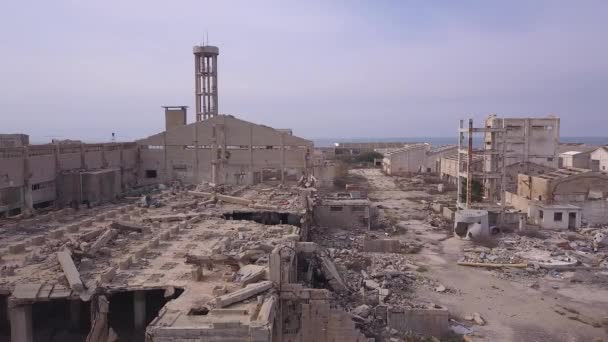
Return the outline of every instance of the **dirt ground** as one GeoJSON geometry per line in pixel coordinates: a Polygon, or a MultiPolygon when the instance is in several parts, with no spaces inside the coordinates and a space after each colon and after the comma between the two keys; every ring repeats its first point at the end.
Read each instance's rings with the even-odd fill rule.
{"type": "Polygon", "coordinates": [[[424,191],[403,189],[396,184],[397,177],[386,176],[377,169],[357,169],[350,172],[366,179],[370,187],[369,197],[385,216],[390,216],[406,232],[395,237],[404,240],[414,240],[423,244],[423,248],[413,257],[417,265],[425,265],[428,270],[425,274],[443,284],[448,290],[440,293],[427,288],[416,289],[416,295],[449,308],[450,315],[459,321],[464,322],[464,317],[475,312],[479,313],[487,323],[483,326],[474,325],[473,341],[608,341],[608,327],[601,323],[608,318],[608,285],[584,281],[585,277],[593,275],[577,272],[564,272],[558,277],[547,275],[534,275],[521,270],[489,270],[456,265],[464,247],[474,247],[474,243],[456,238],[448,230],[442,231],[432,230],[422,221],[429,215],[428,202],[445,195],[432,195],[424,191]]]}

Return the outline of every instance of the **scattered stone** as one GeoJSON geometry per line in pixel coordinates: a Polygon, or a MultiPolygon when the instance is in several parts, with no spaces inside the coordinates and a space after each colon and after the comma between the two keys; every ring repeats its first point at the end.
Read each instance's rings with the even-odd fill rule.
{"type": "Polygon", "coordinates": [[[482,326],[486,324],[485,320],[483,319],[479,313],[475,312],[474,314],[473,312],[473,321],[477,324],[482,326]]]}
{"type": "Polygon", "coordinates": [[[368,317],[371,311],[371,307],[367,305],[363,304],[353,309],[351,312],[352,313],[361,317],[366,318],[368,317]]]}

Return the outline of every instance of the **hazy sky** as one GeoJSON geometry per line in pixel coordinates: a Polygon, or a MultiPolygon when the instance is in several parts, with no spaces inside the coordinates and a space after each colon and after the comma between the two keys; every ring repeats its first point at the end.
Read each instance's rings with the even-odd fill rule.
{"type": "Polygon", "coordinates": [[[606,136],[608,125],[608,1],[370,1],[203,1],[109,0],[53,1],[1,0],[0,5],[0,132],[26,132],[38,140],[54,137],[106,141],[114,131],[123,140],[140,138],[162,130],[165,124],[161,105],[190,105],[189,121],[194,119],[193,45],[203,42],[208,31],[210,43],[219,46],[219,86],[220,112],[279,128],[293,128],[296,134],[309,138],[443,136],[456,135],[457,119],[471,116],[480,120],[489,113],[511,116],[543,116],[552,112],[562,118],[562,135],[606,136]]]}

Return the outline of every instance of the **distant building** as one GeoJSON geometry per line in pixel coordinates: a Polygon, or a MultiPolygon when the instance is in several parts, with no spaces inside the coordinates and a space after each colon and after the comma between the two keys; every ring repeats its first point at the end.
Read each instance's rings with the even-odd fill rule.
{"type": "Polygon", "coordinates": [[[178,181],[196,184],[202,182],[210,182],[216,184],[234,184],[247,185],[269,182],[282,183],[288,181],[296,182],[301,176],[312,173],[313,142],[270,127],[241,120],[229,115],[215,115],[204,120],[182,125],[169,125],[170,129],[137,141],[140,151],[140,157],[144,184],[178,181]]]}
{"type": "Polygon", "coordinates": [[[484,172],[486,195],[490,198],[500,199],[501,168],[505,165],[505,178],[515,180],[518,173],[534,174],[535,165],[543,166],[550,169],[558,169],[558,149],[560,137],[560,119],[556,117],[534,118],[501,118],[491,114],[485,121],[485,144],[484,148],[487,153],[485,155],[484,172]],[[517,164],[523,167],[508,168],[508,166],[517,164]]]}
{"type": "MultiPolygon", "coordinates": [[[[608,223],[608,173],[592,171],[584,169],[559,169],[550,173],[535,176],[520,174],[518,178],[517,193],[507,193],[506,203],[529,214],[534,220],[538,220],[539,212],[531,208],[542,206],[554,209],[560,206],[570,205],[578,207],[583,220],[590,224],[601,224],[608,223]]],[[[577,211],[569,206],[567,216],[577,211]]],[[[574,220],[579,220],[579,217],[573,217],[574,220]]]]}
{"type": "MultiPolygon", "coordinates": [[[[459,172],[458,156],[456,152],[452,154],[441,158],[440,165],[440,175],[441,179],[456,186],[459,172]]],[[[474,155],[472,159],[471,170],[474,173],[481,173],[483,170],[483,164],[484,158],[480,155],[474,155]]],[[[460,171],[462,177],[466,177],[466,165],[467,161],[465,160],[461,162],[462,168],[460,171]]]]}
{"type": "Polygon", "coordinates": [[[23,134],[0,134],[0,148],[21,147],[29,145],[29,135],[23,134]]]}
{"type": "Polygon", "coordinates": [[[362,153],[370,152],[374,151],[378,149],[393,149],[402,148],[412,144],[407,142],[343,142],[339,143],[335,143],[334,146],[335,151],[335,155],[358,155],[362,153]]]}
{"type": "Polygon", "coordinates": [[[608,171],[608,146],[604,146],[597,149],[591,153],[590,160],[590,166],[593,171],[608,171]]]}
{"type": "Polygon", "coordinates": [[[559,161],[560,167],[567,168],[573,168],[590,169],[591,151],[584,152],[578,151],[568,151],[566,152],[560,153],[559,157],[559,161]]]}
{"type": "Polygon", "coordinates": [[[458,146],[456,145],[444,145],[430,148],[426,153],[425,166],[426,169],[425,172],[431,173],[440,174],[441,170],[441,159],[447,156],[452,155],[457,152],[458,146]]]}
{"type": "Polygon", "coordinates": [[[401,148],[389,149],[377,149],[378,152],[384,155],[382,162],[382,171],[388,175],[397,175],[401,174],[422,172],[426,170],[426,154],[429,149],[430,145],[423,143],[413,144],[401,148]]]}

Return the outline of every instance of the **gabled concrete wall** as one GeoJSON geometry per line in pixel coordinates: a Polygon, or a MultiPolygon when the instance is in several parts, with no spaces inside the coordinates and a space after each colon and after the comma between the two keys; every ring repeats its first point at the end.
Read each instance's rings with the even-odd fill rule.
{"type": "Polygon", "coordinates": [[[427,147],[426,145],[422,145],[410,148],[406,150],[396,152],[388,154],[383,158],[383,171],[389,175],[397,175],[403,173],[409,173],[420,172],[425,170],[426,155],[427,147]]]}
{"type": "Polygon", "coordinates": [[[591,160],[592,166],[595,165],[594,171],[604,171],[608,172],[608,151],[605,147],[601,147],[591,153],[591,160]]]}
{"type": "Polygon", "coordinates": [[[233,184],[253,184],[259,181],[265,169],[272,169],[285,175],[288,169],[295,169],[297,174],[301,174],[312,167],[308,161],[313,149],[312,142],[269,127],[248,122],[226,115],[220,115],[210,119],[174,128],[138,141],[141,148],[142,183],[181,181],[189,183],[210,182],[233,184]],[[156,178],[146,178],[145,174],[156,173],[156,178]]]}

